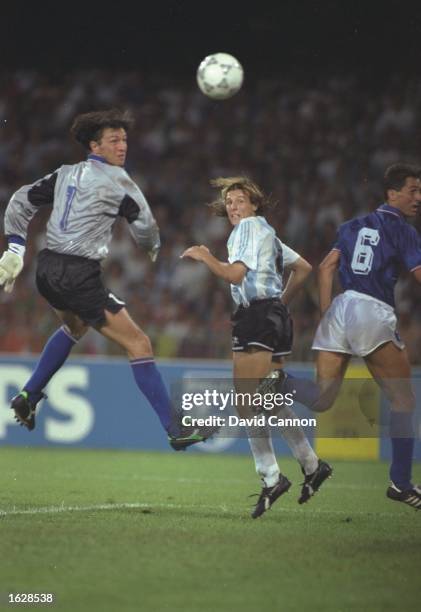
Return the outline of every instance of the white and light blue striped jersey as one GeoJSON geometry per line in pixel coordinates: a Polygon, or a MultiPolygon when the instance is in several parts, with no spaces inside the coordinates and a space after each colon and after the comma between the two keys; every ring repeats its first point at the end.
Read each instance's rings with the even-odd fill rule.
{"type": "Polygon", "coordinates": [[[241,220],[231,233],[227,243],[229,263],[241,262],[246,265],[247,271],[242,283],[238,285],[231,284],[231,292],[234,302],[238,305],[249,306],[251,300],[281,297],[283,289],[282,276],[284,268],[294,263],[301,256],[282,243],[276,235],[275,231],[263,216],[252,216],[241,220]]]}

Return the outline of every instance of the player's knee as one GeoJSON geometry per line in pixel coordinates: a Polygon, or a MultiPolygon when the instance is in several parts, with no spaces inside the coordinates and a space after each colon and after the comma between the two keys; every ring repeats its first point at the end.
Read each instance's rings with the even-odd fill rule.
{"type": "Polygon", "coordinates": [[[319,394],[314,402],[310,407],[312,411],[317,412],[325,412],[331,408],[334,404],[336,400],[338,393],[339,387],[337,383],[324,387],[323,384],[319,386],[319,394]]]}
{"type": "Polygon", "coordinates": [[[128,341],[126,348],[131,358],[144,357],[153,356],[153,351],[151,342],[149,338],[145,333],[139,330],[128,341]]]}
{"type": "Polygon", "coordinates": [[[88,329],[89,328],[81,323],[76,322],[71,324],[67,323],[63,325],[64,330],[76,340],[78,340],[82,338],[86,333],[88,329]]]}
{"type": "Polygon", "coordinates": [[[387,399],[390,403],[392,409],[399,411],[411,412],[414,411],[416,403],[414,391],[413,391],[412,387],[408,381],[401,381],[395,382],[383,386],[382,389],[387,399]]]}
{"type": "Polygon", "coordinates": [[[334,400],[332,399],[328,399],[325,397],[320,396],[310,407],[309,405],[309,407],[311,411],[322,413],[320,412],[325,412],[331,408],[334,402],[334,400]]]}

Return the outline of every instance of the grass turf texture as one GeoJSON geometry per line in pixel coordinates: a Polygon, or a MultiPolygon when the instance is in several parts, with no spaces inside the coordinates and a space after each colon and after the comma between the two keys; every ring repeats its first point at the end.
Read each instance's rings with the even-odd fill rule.
{"type": "MultiPolygon", "coordinates": [[[[260,488],[250,457],[185,454],[4,448],[0,450],[1,467],[0,536],[0,595],[3,608],[18,608],[5,603],[9,592],[54,592],[57,599],[51,610],[130,611],[162,612],[166,610],[195,612],[276,610],[349,611],[418,610],[421,557],[421,513],[386,499],[387,465],[378,463],[334,462],[335,475],[305,507],[297,504],[301,474],[295,461],[280,458],[283,471],[294,483],[289,493],[276,502],[273,508],[257,521],[248,515],[254,498],[246,497],[260,488]]],[[[420,466],[416,466],[415,475],[420,480],[420,466]]]]}

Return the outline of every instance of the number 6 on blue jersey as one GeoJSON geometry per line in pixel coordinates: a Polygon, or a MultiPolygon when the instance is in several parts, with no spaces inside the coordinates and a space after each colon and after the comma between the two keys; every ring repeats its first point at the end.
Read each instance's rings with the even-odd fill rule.
{"type": "Polygon", "coordinates": [[[368,275],[372,267],[374,255],[374,251],[372,247],[378,244],[380,240],[379,230],[366,227],[362,227],[359,231],[353,254],[351,266],[352,269],[355,274],[368,275]]]}

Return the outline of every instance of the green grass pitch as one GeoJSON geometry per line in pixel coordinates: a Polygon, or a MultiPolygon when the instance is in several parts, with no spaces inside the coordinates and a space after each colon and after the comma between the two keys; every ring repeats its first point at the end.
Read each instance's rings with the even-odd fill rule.
{"type": "MultiPolygon", "coordinates": [[[[7,593],[54,593],[56,597],[52,610],[81,611],[166,611],[207,612],[242,611],[353,611],[418,610],[421,560],[421,513],[385,498],[387,464],[364,462],[333,462],[335,475],[305,507],[297,504],[301,474],[294,460],[280,458],[281,469],[295,484],[262,518],[253,521],[249,515],[253,499],[247,496],[260,490],[250,457],[185,453],[157,453],[15,448],[0,449],[0,594],[2,610],[23,607],[7,604],[7,593]]],[[[415,479],[420,481],[420,465],[415,468],[415,479]]]]}

